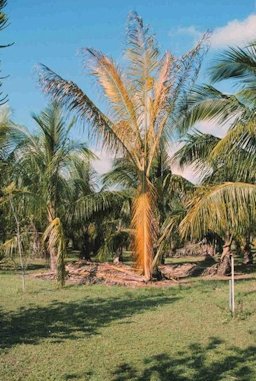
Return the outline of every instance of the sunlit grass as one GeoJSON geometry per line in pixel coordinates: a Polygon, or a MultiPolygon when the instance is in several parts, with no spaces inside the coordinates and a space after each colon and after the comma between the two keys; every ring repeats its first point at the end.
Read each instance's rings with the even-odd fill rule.
{"type": "Polygon", "coordinates": [[[26,293],[22,294],[20,278],[9,273],[0,275],[1,296],[1,340],[0,379],[9,381],[20,380],[36,381],[41,380],[138,380],[182,380],[186,381],[199,380],[256,380],[255,358],[256,348],[255,344],[256,336],[255,320],[256,314],[256,281],[240,281],[236,283],[237,318],[232,319],[228,311],[228,283],[216,281],[195,281],[192,288],[186,285],[163,289],[152,288],[142,289],[131,289],[119,287],[93,286],[68,286],[63,289],[57,289],[54,283],[28,279],[26,293]]]}

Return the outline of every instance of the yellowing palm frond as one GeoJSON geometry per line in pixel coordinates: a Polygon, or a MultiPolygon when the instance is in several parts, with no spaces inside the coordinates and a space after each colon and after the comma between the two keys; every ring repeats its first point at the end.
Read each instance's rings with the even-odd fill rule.
{"type": "Polygon", "coordinates": [[[115,151],[126,149],[123,144],[113,132],[112,128],[113,124],[111,120],[102,112],[97,107],[91,100],[76,84],[71,81],[68,81],[62,78],[44,65],[41,65],[41,69],[39,73],[39,79],[42,89],[49,94],[50,94],[58,101],[60,105],[66,106],[71,111],[76,111],[77,115],[84,121],[88,122],[96,136],[103,137],[103,144],[115,151]]]}
{"type": "Polygon", "coordinates": [[[100,84],[103,89],[106,96],[111,103],[116,115],[117,121],[121,120],[125,120],[129,121],[132,127],[136,133],[138,133],[138,129],[136,117],[136,113],[130,92],[129,85],[128,81],[124,77],[119,68],[114,64],[113,60],[109,58],[102,53],[97,51],[94,49],[86,49],[90,56],[92,64],[92,71],[93,75],[97,78],[100,84]]]}
{"type": "Polygon", "coordinates": [[[171,64],[173,60],[173,58],[169,52],[167,52],[164,57],[162,61],[162,65],[160,67],[158,75],[154,83],[154,92],[153,113],[152,118],[153,122],[156,120],[158,113],[165,109],[166,104],[168,100],[168,95],[171,87],[170,76],[171,68],[171,64]]]}
{"type": "Polygon", "coordinates": [[[150,32],[149,27],[147,27],[143,24],[143,20],[140,18],[136,12],[132,12],[129,16],[128,24],[127,37],[127,48],[125,53],[129,63],[128,73],[131,78],[136,81],[138,87],[144,92],[146,87],[148,91],[149,80],[153,75],[154,70],[158,67],[159,63],[159,53],[154,36],[150,32]]]}
{"type": "Polygon", "coordinates": [[[153,254],[154,230],[153,220],[154,222],[152,195],[148,192],[138,195],[133,204],[133,215],[132,224],[134,228],[134,238],[137,268],[141,269],[147,281],[151,277],[153,254]]]}

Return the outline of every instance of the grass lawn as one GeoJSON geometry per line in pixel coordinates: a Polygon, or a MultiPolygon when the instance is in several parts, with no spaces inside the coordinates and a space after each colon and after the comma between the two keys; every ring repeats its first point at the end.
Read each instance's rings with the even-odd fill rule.
{"type": "Polygon", "coordinates": [[[99,286],[68,286],[63,289],[57,289],[53,283],[47,281],[28,279],[25,295],[21,291],[21,282],[19,276],[8,273],[0,273],[0,303],[1,307],[0,328],[0,377],[1,381],[73,380],[110,381],[141,380],[158,381],[200,381],[241,380],[256,381],[256,280],[238,281],[236,287],[237,316],[232,320],[227,307],[228,293],[228,282],[193,280],[190,286],[179,286],[162,289],[151,288],[139,289],[99,286]]]}

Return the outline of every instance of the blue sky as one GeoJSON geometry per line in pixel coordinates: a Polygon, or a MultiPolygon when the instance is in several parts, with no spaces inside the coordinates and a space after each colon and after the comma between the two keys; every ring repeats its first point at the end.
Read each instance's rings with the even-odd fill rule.
{"type": "MultiPolygon", "coordinates": [[[[4,87],[9,96],[9,104],[13,111],[13,120],[32,128],[31,112],[38,112],[46,106],[48,100],[41,92],[37,82],[36,65],[42,62],[67,79],[71,79],[86,91],[95,101],[100,102],[90,80],[85,76],[78,50],[84,47],[94,47],[103,51],[120,61],[125,40],[125,29],[128,13],[135,9],[143,18],[146,24],[150,24],[157,37],[160,46],[163,51],[168,49],[177,54],[181,53],[190,48],[203,31],[209,29],[213,31],[212,47],[204,67],[217,50],[231,44],[244,42],[252,37],[256,38],[256,12],[254,0],[104,0],[46,0],[42,1],[32,0],[9,0],[6,9],[9,17],[10,25],[1,35],[1,43],[16,42],[13,46],[7,49],[1,50],[2,70],[4,75],[9,74],[9,78],[5,80],[4,87]]],[[[206,79],[204,73],[202,77],[206,79]]]]}
{"type": "Polygon", "coordinates": [[[41,93],[37,83],[35,67],[39,63],[44,63],[63,76],[76,82],[95,99],[94,89],[83,71],[79,49],[83,47],[94,47],[102,50],[119,60],[122,53],[125,37],[125,25],[129,11],[136,10],[152,28],[155,33],[163,51],[169,49],[179,53],[192,46],[198,32],[209,29],[213,30],[226,25],[233,20],[243,20],[255,12],[255,2],[251,0],[153,0],[130,0],[126,1],[118,0],[75,0],[71,1],[63,0],[9,0],[6,10],[9,16],[10,26],[1,35],[1,42],[15,42],[14,46],[1,51],[3,73],[11,75],[5,82],[5,90],[9,93],[10,104],[14,114],[14,120],[31,127],[31,112],[38,112],[45,106],[47,99],[41,93]]]}

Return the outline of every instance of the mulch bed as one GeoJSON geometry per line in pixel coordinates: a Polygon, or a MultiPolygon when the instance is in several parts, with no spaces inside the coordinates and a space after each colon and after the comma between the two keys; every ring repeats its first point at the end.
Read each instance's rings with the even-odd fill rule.
{"type": "MultiPolygon", "coordinates": [[[[144,277],[137,273],[135,269],[122,263],[118,264],[89,262],[84,260],[80,260],[74,263],[67,263],[66,268],[67,273],[66,282],[68,284],[82,284],[86,285],[93,284],[100,284],[133,287],[163,287],[177,285],[177,283],[189,283],[188,277],[196,274],[200,268],[197,264],[186,263],[177,265],[174,264],[158,266],[162,276],[162,280],[155,280],[148,282],[146,282],[144,277]]],[[[36,279],[55,280],[55,275],[51,272],[43,272],[30,275],[36,279]]],[[[227,280],[231,277],[225,276],[207,275],[209,276],[202,276],[201,279],[227,280]]],[[[248,274],[237,274],[235,279],[244,279],[252,277],[248,274]]]]}
{"type": "MultiPolygon", "coordinates": [[[[146,282],[144,277],[136,272],[136,270],[130,266],[126,265],[122,263],[118,264],[89,262],[81,260],[74,263],[70,263],[66,265],[67,276],[66,281],[67,284],[97,284],[116,285],[132,287],[136,287],[155,286],[160,287],[169,286],[177,284],[178,279],[187,277],[191,268],[195,266],[190,264],[174,265],[164,265],[159,268],[163,276],[163,279],[149,282],[146,282]]],[[[55,280],[55,275],[51,272],[42,272],[31,275],[31,277],[48,280],[55,280]]]]}

